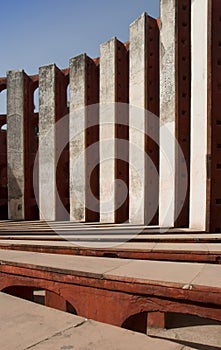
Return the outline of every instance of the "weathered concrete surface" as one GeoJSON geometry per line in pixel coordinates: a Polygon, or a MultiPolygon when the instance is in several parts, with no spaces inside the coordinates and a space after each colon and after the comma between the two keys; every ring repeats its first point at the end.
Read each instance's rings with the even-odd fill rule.
{"type": "Polygon", "coordinates": [[[129,63],[128,56],[128,52],[124,44],[114,38],[101,45],[100,50],[100,146],[100,221],[104,223],[124,222],[128,221],[128,142],[129,134],[128,127],[128,97],[129,93],[128,72],[128,67],[129,63]]]}
{"type": "Polygon", "coordinates": [[[152,159],[158,163],[158,148],[153,146],[153,140],[157,145],[159,133],[158,115],[153,114],[158,112],[158,102],[156,85],[158,84],[158,70],[154,68],[154,63],[149,61],[154,57],[155,64],[158,65],[158,28],[155,21],[145,13],[130,25],[130,69],[129,92],[130,111],[129,124],[130,128],[129,145],[129,189],[130,193],[129,198],[129,221],[133,224],[157,224],[158,220],[156,213],[158,208],[158,164],[153,164],[152,159]],[[152,41],[156,41],[156,48],[151,46],[152,41]]]}
{"type": "MultiPolygon", "coordinates": [[[[21,350],[34,347],[39,343],[42,345],[41,343],[65,330],[76,327],[84,322],[83,318],[79,318],[72,315],[48,308],[20,299],[10,296],[6,294],[0,293],[0,302],[1,306],[0,311],[0,327],[1,331],[0,344],[0,349],[15,350],[21,350]]],[[[44,349],[43,345],[40,349],[44,349]]]]}
{"type": "Polygon", "coordinates": [[[69,177],[68,164],[69,163],[67,146],[68,142],[68,129],[67,100],[67,82],[64,73],[57,68],[56,65],[50,65],[48,66],[40,67],[39,72],[39,160],[39,199],[40,219],[49,220],[65,220],[69,219],[68,206],[69,198],[68,191],[69,187],[68,182],[69,177]]]}
{"type": "Polygon", "coordinates": [[[70,122],[69,126],[70,138],[70,217],[71,221],[86,221],[86,212],[85,214],[86,200],[85,196],[86,192],[85,180],[86,172],[86,137],[85,133],[86,121],[87,76],[87,58],[86,54],[83,54],[70,60],[70,122]],[[77,165],[78,171],[74,171],[76,159],[77,161],[77,165]]]}
{"type": "Polygon", "coordinates": [[[7,75],[7,142],[8,164],[8,195],[9,203],[8,201],[9,219],[18,220],[25,220],[25,170],[24,147],[24,131],[25,127],[24,122],[24,71],[17,70],[19,71],[9,71],[7,75]]]}
{"type": "Polygon", "coordinates": [[[6,350],[23,350],[31,348],[35,350],[60,349],[97,350],[101,349],[114,350],[133,350],[137,347],[142,350],[153,350],[157,349],[164,350],[180,350],[183,348],[178,344],[174,344],[168,341],[152,339],[145,335],[132,332],[75,316],[70,314],[55,310],[4,294],[0,292],[0,301],[1,305],[0,314],[0,326],[1,330],[0,347],[6,350]]]}
{"type": "Polygon", "coordinates": [[[55,154],[56,150],[55,139],[55,103],[56,65],[50,65],[48,66],[40,67],[39,72],[39,200],[40,218],[47,220],[56,220],[56,163],[55,154]]]}
{"type": "Polygon", "coordinates": [[[116,53],[117,39],[114,38],[100,46],[100,124],[100,222],[113,223],[115,222],[115,163],[116,150],[115,147],[115,130],[116,112],[115,108],[116,96],[116,53]]]}
{"type": "Polygon", "coordinates": [[[70,216],[72,221],[99,221],[99,171],[98,167],[99,161],[99,107],[98,103],[99,97],[99,73],[97,64],[85,54],[83,54],[70,60],[70,116],[69,120],[70,156],[70,216]]]}
{"type": "Polygon", "coordinates": [[[129,202],[129,221],[134,224],[145,224],[146,220],[146,215],[148,206],[148,202],[146,190],[146,179],[145,172],[146,168],[145,163],[146,158],[145,151],[146,117],[146,110],[147,106],[146,99],[146,64],[147,54],[146,41],[148,22],[148,18],[147,14],[143,14],[138,20],[131,24],[130,29],[130,90],[130,105],[138,107],[137,109],[130,106],[130,117],[129,121],[130,125],[129,145],[130,149],[129,154],[130,158],[129,179],[129,187],[130,191],[129,202]]]}
{"type": "Polygon", "coordinates": [[[160,132],[160,184],[159,207],[159,226],[174,226],[175,198],[175,116],[175,103],[176,105],[175,96],[175,73],[176,61],[175,52],[176,34],[175,30],[176,22],[176,9],[177,5],[175,0],[161,0],[161,18],[160,41],[160,121],[161,125],[160,132]]]}
{"type": "Polygon", "coordinates": [[[192,13],[192,29],[191,33],[192,49],[192,84],[191,89],[192,93],[191,100],[191,151],[190,186],[190,228],[205,230],[206,228],[206,204],[207,168],[206,160],[207,150],[207,133],[208,129],[207,120],[207,90],[208,86],[207,65],[207,44],[208,38],[207,34],[208,28],[208,0],[194,0],[191,7],[192,13]]]}

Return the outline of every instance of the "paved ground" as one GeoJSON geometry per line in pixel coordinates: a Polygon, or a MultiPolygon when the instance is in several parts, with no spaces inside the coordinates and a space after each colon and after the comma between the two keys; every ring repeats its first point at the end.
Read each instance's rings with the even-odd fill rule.
{"type": "Polygon", "coordinates": [[[0,292],[0,328],[1,332],[0,343],[0,349],[9,350],[71,350],[132,350],[136,349],[143,350],[180,350],[183,348],[181,345],[162,340],[152,339],[145,335],[132,332],[108,325],[103,324],[49,308],[7,295],[0,292]]]}
{"type": "Polygon", "coordinates": [[[0,349],[9,350],[26,350],[30,349],[37,350],[105,350],[132,350],[136,349],[143,350],[185,350],[189,349],[204,350],[221,350],[221,325],[207,325],[207,321],[197,326],[198,320],[193,318],[182,320],[174,318],[170,325],[174,327],[174,323],[180,324],[180,327],[173,328],[168,330],[148,330],[148,334],[154,336],[154,338],[150,338],[146,335],[128,331],[115,327],[103,324],[49,308],[4,294],[0,292],[0,328],[1,332],[0,343],[0,349]],[[194,326],[188,326],[191,322],[194,326]]]}
{"type": "Polygon", "coordinates": [[[204,350],[221,350],[221,323],[212,322],[211,320],[206,320],[200,319],[196,317],[191,316],[191,317],[186,316],[185,321],[182,325],[183,316],[179,315],[174,317],[174,321],[171,329],[164,330],[152,329],[148,329],[147,334],[153,336],[158,338],[156,339],[167,339],[174,342],[178,344],[182,344],[185,350],[189,349],[204,350]]]}

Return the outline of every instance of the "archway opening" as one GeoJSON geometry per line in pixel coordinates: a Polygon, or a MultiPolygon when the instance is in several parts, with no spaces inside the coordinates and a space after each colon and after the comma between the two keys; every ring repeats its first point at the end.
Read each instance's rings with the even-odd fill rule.
{"type": "Polygon", "coordinates": [[[33,287],[21,286],[11,286],[3,289],[2,292],[3,292],[10,295],[27,300],[32,301],[33,301],[33,292],[34,288],[33,287]]]}
{"type": "Polygon", "coordinates": [[[39,88],[37,87],[34,92],[34,113],[39,113],[39,88]]]}
{"type": "Polygon", "coordinates": [[[122,328],[141,333],[146,334],[147,330],[147,312],[143,312],[133,315],[126,319],[122,325],[122,328]]]}
{"type": "Polygon", "coordinates": [[[71,107],[70,106],[70,84],[68,84],[67,87],[67,108],[71,107]]]}
{"type": "Polygon", "coordinates": [[[45,290],[36,288],[33,293],[33,301],[36,303],[43,305],[45,305],[45,290]]]}

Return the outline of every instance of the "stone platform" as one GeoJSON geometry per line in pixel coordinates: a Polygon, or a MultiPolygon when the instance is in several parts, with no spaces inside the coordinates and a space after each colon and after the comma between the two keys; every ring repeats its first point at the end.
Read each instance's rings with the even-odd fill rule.
{"type": "Polygon", "coordinates": [[[25,350],[29,349],[38,350],[47,350],[51,349],[60,350],[99,350],[103,349],[112,350],[133,350],[137,347],[141,350],[153,350],[157,349],[164,350],[181,350],[182,346],[168,341],[153,339],[147,336],[100,323],[46,307],[4,294],[0,292],[0,327],[1,331],[0,344],[0,348],[6,350],[25,350]]]}

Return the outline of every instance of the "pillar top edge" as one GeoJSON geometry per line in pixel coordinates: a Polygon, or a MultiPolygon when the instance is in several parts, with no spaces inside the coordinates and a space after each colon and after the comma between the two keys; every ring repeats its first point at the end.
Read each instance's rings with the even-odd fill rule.
{"type": "Polygon", "coordinates": [[[84,60],[88,57],[86,53],[81,53],[83,54],[80,54],[76,56],[70,58],[69,61],[70,65],[77,61],[82,60],[84,60]]]}
{"type": "Polygon", "coordinates": [[[134,26],[139,22],[148,18],[148,16],[147,12],[143,12],[141,15],[130,24],[130,28],[134,26]]]}
{"type": "Polygon", "coordinates": [[[115,44],[118,40],[116,36],[113,37],[105,42],[101,44],[100,43],[100,48],[101,48],[107,45],[114,43],[115,44]]]}
{"type": "Polygon", "coordinates": [[[23,69],[17,69],[15,70],[9,70],[6,72],[7,76],[11,74],[25,73],[23,69]]]}
{"type": "Polygon", "coordinates": [[[49,69],[56,68],[57,68],[56,64],[54,63],[46,65],[44,65],[39,67],[39,70],[47,69],[51,68],[49,69]]]}

